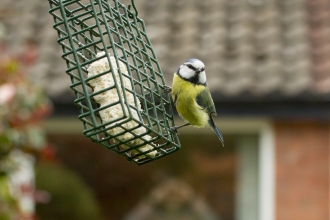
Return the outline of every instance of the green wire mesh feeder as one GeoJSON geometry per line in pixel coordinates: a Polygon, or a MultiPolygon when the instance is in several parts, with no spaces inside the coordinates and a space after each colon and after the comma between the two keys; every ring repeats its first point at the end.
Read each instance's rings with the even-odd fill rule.
{"type": "Polygon", "coordinates": [[[130,6],[127,7],[116,0],[49,0],[50,6],[50,13],[54,19],[54,28],[58,33],[58,43],[62,46],[63,52],[62,56],[67,65],[67,73],[70,77],[76,98],[75,103],[80,109],[79,119],[84,123],[84,134],[95,142],[99,143],[131,160],[140,165],[157,159],[172,153],[180,148],[180,144],[177,134],[169,128],[175,125],[170,98],[168,94],[161,94],[165,86],[165,81],[157,59],[146,32],[143,20],[137,17],[137,11],[132,0],[133,13],[130,6]]]}

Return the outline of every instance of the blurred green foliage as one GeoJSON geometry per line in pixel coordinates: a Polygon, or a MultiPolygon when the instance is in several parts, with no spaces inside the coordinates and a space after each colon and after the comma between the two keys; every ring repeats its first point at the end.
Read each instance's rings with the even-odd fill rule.
{"type": "Polygon", "coordinates": [[[27,179],[33,176],[33,169],[30,176],[23,173],[24,177],[13,177],[14,173],[19,170],[21,165],[14,160],[12,152],[19,150],[28,153],[36,153],[46,146],[46,136],[43,129],[40,125],[40,121],[50,114],[51,110],[51,105],[49,99],[44,93],[41,88],[39,88],[32,82],[27,73],[28,68],[33,65],[36,59],[35,47],[33,43],[28,43],[19,54],[15,54],[11,51],[7,50],[7,46],[5,42],[0,42],[0,220],[11,219],[33,219],[33,209],[28,210],[22,207],[21,201],[23,196],[30,196],[30,203],[33,204],[33,179],[27,179]]]}
{"type": "Polygon", "coordinates": [[[51,195],[51,199],[49,203],[43,204],[38,204],[36,208],[38,217],[43,220],[98,220],[102,219],[99,207],[95,198],[91,190],[82,180],[77,174],[61,166],[54,164],[48,164],[42,163],[37,166],[36,171],[36,188],[48,191],[51,195]]]}

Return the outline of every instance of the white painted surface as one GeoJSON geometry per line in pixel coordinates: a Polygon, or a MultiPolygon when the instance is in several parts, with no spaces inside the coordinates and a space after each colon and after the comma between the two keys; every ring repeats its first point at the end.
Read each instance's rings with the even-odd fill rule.
{"type": "Polygon", "coordinates": [[[247,135],[239,138],[236,149],[237,149],[237,159],[236,182],[235,209],[235,220],[258,220],[258,214],[259,204],[258,200],[259,186],[259,175],[258,162],[259,152],[258,139],[256,135],[247,135]]]}
{"type": "Polygon", "coordinates": [[[274,132],[273,128],[269,122],[262,127],[260,131],[259,148],[259,156],[260,154],[259,161],[259,220],[276,220],[275,211],[275,151],[275,141],[274,132]]]}

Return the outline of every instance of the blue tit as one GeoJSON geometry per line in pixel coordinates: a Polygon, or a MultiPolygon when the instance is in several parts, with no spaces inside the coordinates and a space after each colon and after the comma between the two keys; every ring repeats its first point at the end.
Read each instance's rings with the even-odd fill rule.
{"type": "Polygon", "coordinates": [[[176,131],[178,129],[185,126],[189,125],[197,127],[205,127],[207,124],[210,125],[218,137],[224,147],[224,140],[222,134],[216,126],[213,120],[212,116],[216,116],[216,111],[215,106],[208,87],[207,86],[205,68],[205,66],[203,62],[197,59],[189,59],[181,65],[177,71],[174,75],[172,86],[172,88],[168,87],[164,91],[171,92],[172,98],[179,114],[187,123],[180,126],[173,127],[172,130],[176,131]]]}

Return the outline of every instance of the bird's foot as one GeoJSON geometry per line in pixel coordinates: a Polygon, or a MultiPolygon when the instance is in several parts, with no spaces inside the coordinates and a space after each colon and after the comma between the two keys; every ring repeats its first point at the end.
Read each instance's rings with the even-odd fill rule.
{"type": "Polygon", "coordinates": [[[188,123],[178,126],[171,127],[170,130],[176,133],[178,133],[177,129],[178,130],[180,128],[190,125],[190,123],[188,123]]]}
{"type": "Polygon", "coordinates": [[[163,89],[164,92],[166,93],[170,93],[172,90],[172,88],[166,85],[165,85],[163,89]]]}
{"type": "Polygon", "coordinates": [[[171,127],[170,130],[175,133],[178,133],[178,129],[175,125],[174,127],[171,127]]]}

